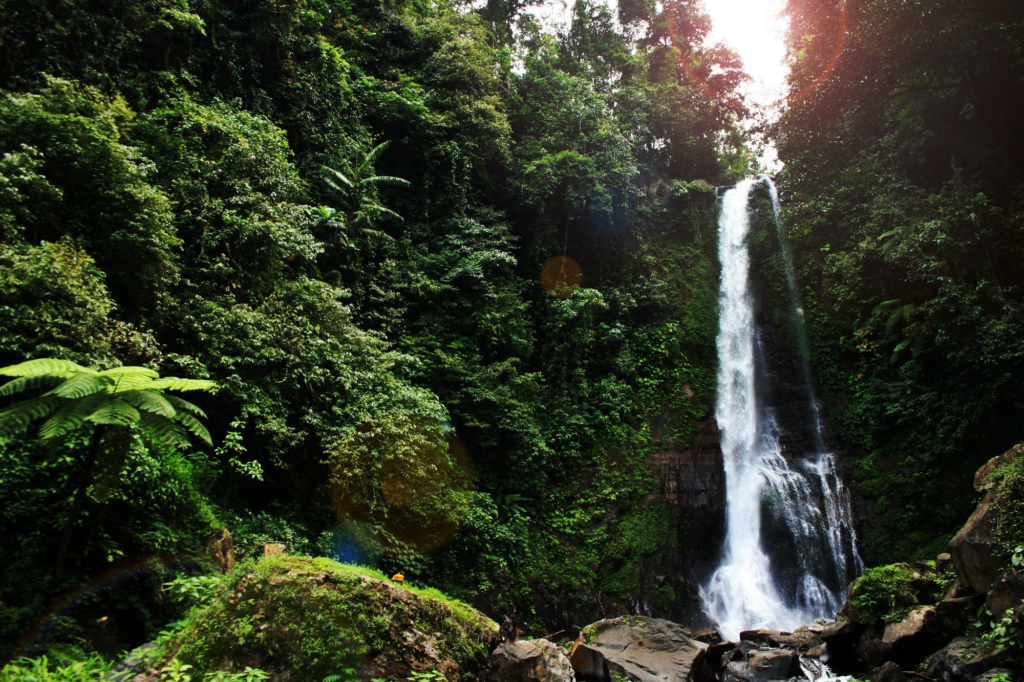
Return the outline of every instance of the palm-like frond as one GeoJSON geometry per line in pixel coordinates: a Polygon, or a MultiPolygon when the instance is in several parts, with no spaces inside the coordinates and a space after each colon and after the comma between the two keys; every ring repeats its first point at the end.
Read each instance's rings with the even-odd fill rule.
{"type": "Polygon", "coordinates": [[[372,176],[361,180],[359,185],[377,185],[394,186],[409,187],[412,185],[409,181],[402,178],[391,176],[372,176]]]}
{"type": "Polygon", "coordinates": [[[0,436],[9,437],[26,428],[33,421],[49,414],[59,407],[62,400],[52,396],[45,396],[20,402],[6,408],[0,412],[0,436]]]}
{"type": "Polygon", "coordinates": [[[101,375],[121,378],[136,377],[142,377],[150,379],[157,379],[160,377],[159,373],[149,368],[140,366],[122,366],[103,371],[99,373],[101,375]]]}
{"type": "Polygon", "coordinates": [[[60,377],[49,375],[39,375],[37,376],[24,376],[16,378],[0,387],[0,397],[12,395],[27,390],[50,387],[64,380],[60,377]]]}
{"type": "Polygon", "coordinates": [[[143,410],[169,418],[174,418],[177,412],[172,403],[164,396],[157,391],[148,389],[138,389],[116,394],[118,397],[139,410],[143,410]]]}
{"type": "Polygon", "coordinates": [[[354,184],[345,174],[338,170],[324,165],[323,168],[325,181],[333,188],[343,193],[346,191],[336,184],[341,183],[345,188],[350,189],[354,188],[354,184]]]}
{"type": "Polygon", "coordinates": [[[96,371],[66,360],[45,358],[32,360],[6,367],[0,369],[0,376],[38,377],[46,375],[62,377],[69,377],[81,374],[96,374],[96,371]]]}
{"type": "Polygon", "coordinates": [[[108,402],[88,416],[87,420],[95,424],[130,426],[139,421],[141,416],[140,412],[132,406],[118,397],[110,397],[108,402]]]}
{"type": "Polygon", "coordinates": [[[188,447],[188,440],[184,430],[172,421],[164,417],[148,412],[142,412],[140,421],[142,427],[141,434],[143,438],[157,445],[167,447],[188,447]]]}
{"type": "Polygon", "coordinates": [[[212,445],[212,440],[208,431],[202,423],[195,417],[187,412],[181,412],[176,415],[175,421],[187,428],[191,433],[205,442],[209,445],[212,445]]]}
{"type": "Polygon", "coordinates": [[[164,396],[175,408],[178,413],[185,412],[190,413],[195,416],[200,417],[205,419],[207,416],[203,410],[190,402],[175,396],[168,395],[164,396]]]}
{"type": "Polygon", "coordinates": [[[384,151],[388,148],[390,141],[385,141],[378,145],[368,153],[358,168],[358,175],[362,176],[368,172],[384,151]]]}
{"type": "Polygon", "coordinates": [[[72,400],[96,393],[109,391],[115,384],[114,378],[100,374],[79,374],[64,381],[46,394],[72,400]]]}
{"type": "Polygon", "coordinates": [[[92,394],[80,399],[68,401],[58,398],[54,398],[63,405],[41,426],[39,431],[40,437],[46,440],[64,435],[82,426],[88,420],[90,416],[105,405],[111,400],[110,395],[104,392],[92,394]]]}
{"type": "Polygon", "coordinates": [[[188,379],[172,377],[165,377],[146,384],[146,389],[153,390],[193,391],[202,390],[206,390],[211,391],[217,388],[217,384],[213,381],[188,379]]]}

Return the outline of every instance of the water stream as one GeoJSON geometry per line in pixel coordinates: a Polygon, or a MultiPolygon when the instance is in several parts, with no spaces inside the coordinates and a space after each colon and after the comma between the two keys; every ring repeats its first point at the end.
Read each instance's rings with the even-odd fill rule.
{"type": "Polygon", "coordinates": [[[789,630],[820,617],[833,617],[840,606],[847,583],[863,569],[851,520],[849,495],[838,474],[827,428],[814,390],[801,308],[790,253],[778,218],[778,193],[768,177],[745,180],[724,194],[719,222],[719,255],[722,267],[717,345],[719,354],[718,393],[715,414],[719,426],[726,478],[727,532],[721,563],[701,592],[704,608],[726,638],[736,640],[742,630],[762,628],[789,630]],[[758,396],[767,393],[757,388],[769,381],[763,341],[757,327],[749,278],[750,258],[747,242],[751,225],[750,196],[757,183],[765,183],[772,198],[781,253],[785,264],[789,303],[796,320],[799,379],[806,395],[812,453],[785,452],[774,406],[758,396]],[[768,547],[762,532],[766,524],[774,530],[773,541],[768,547]]]}

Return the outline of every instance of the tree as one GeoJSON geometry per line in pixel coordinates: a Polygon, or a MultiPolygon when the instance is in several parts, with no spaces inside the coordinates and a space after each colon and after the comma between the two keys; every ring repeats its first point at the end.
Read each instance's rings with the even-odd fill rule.
{"type": "Polygon", "coordinates": [[[174,396],[164,395],[163,391],[215,390],[218,386],[212,381],[162,377],[155,371],[144,367],[128,366],[98,371],[61,359],[35,359],[0,369],[0,376],[16,377],[0,387],[0,396],[4,397],[35,389],[51,389],[36,397],[15,403],[0,411],[0,438],[9,438],[24,430],[34,421],[45,418],[38,435],[44,440],[54,442],[89,423],[94,427],[79,484],[64,531],[54,570],[54,580],[59,579],[74,525],[97,466],[96,497],[105,502],[118,480],[129,453],[133,429],[150,445],[169,447],[183,447],[188,445],[187,431],[208,444],[212,444],[209,432],[198,419],[206,417],[205,413],[192,403],[174,396]]]}
{"type": "MultiPolygon", "coordinates": [[[[390,142],[383,142],[370,151],[354,170],[347,166],[343,171],[323,166],[325,183],[339,200],[343,207],[343,219],[346,227],[359,228],[365,236],[378,236],[383,234],[373,227],[380,216],[390,216],[399,220],[403,220],[399,214],[378,203],[376,188],[380,186],[391,186],[408,187],[412,184],[405,179],[391,176],[379,176],[374,174],[373,164],[387,148],[390,142]]],[[[321,216],[328,217],[335,215],[334,209],[326,207],[320,207],[321,216]]]]}

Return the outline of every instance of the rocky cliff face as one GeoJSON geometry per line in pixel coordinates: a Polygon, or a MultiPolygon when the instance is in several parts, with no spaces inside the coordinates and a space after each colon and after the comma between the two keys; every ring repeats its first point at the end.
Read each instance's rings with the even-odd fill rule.
{"type": "Polygon", "coordinates": [[[658,491],[650,499],[669,505],[676,513],[676,543],[658,555],[643,561],[640,567],[642,583],[638,606],[641,613],[694,624],[703,620],[699,602],[698,588],[716,567],[725,530],[725,481],[719,433],[714,417],[700,422],[686,449],[670,442],[649,456],[648,463],[655,473],[658,491]]]}

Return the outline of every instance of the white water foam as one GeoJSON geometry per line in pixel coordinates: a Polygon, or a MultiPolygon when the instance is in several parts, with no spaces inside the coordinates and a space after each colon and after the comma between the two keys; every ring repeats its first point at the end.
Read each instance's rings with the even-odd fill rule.
{"type": "MultiPolygon", "coordinates": [[[[755,325],[749,283],[750,262],[747,239],[750,228],[749,197],[755,183],[766,181],[778,219],[778,194],[768,178],[744,180],[723,196],[719,227],[719,254],[722,270],[719,305],[717,422],[719,426],[726,478],[727,532],[722,561],[701,592],[704,608],[726,638],[736,640],[741,630],[763,628],[789,630],[823,616],[833,616],[841,604],[840,596],[850,576],[849,563],[858,574],[862,568],[851,523],[849,497],[836,470],[834,457],[827,447],[827,433],[811,383],[809,362],[803,352],[804,380],[815,424],[810,425],[817,452],[800,462],[802,470],[793,471],[782,450],[778,426],[771,406],[758,404],[755,382],[758,365],[765,366],[755,325]],[[780,592],[770,557],[762,542],[762,513],[764,509],[786,529],[795,549],[795,566],[786,567],[798,574],[788,595],[780,592]]],[[[791,258],[780,231],[791,301],[798,319],[804,352],[806,344],[791,258]]]]}

